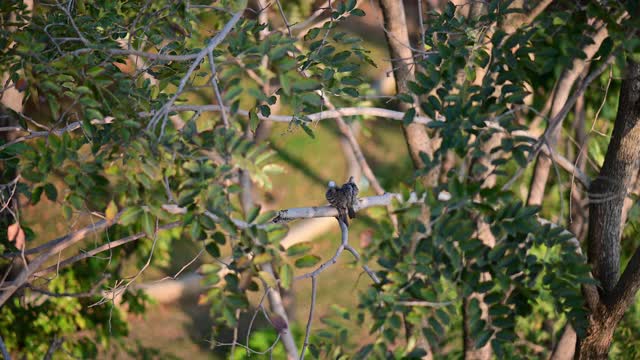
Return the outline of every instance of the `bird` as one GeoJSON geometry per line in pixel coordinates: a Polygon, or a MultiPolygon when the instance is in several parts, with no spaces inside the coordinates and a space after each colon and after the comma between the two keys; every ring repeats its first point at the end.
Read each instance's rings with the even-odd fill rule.
{"type": "Polygon", "coordinates": [[[348,218],[355,218],[354,204],[358,193],[357,185],[353,181],[353,177],[350,177],[349,181],[340,187],[339,188],[333,180],[329,182],[327,191],[325,196],[330,205],[334,207],[338,210],[338,220],[348,226],[349,224],[348,218]]]}
{"type": "Polygon", "coordinates": [[[337,187],[335,181],[330,181],[325,196],[330,205],[336,208],[338,212],[338,220],[348,226],[349,222],[347,216],[347,203],[348,199],[345,193],[341,187],[337,187]]]}
{"type": "Polygon", "coordinates": [[[347,207],[349,218],[354,219],[356,215],[354,208],[355,203],[356,203],[359,190],[357,186],[354,181],[354,177],[352,175],[347,182],[348,183],[343,184],[342,189],[346,193],[347,199],[347,207]]]}

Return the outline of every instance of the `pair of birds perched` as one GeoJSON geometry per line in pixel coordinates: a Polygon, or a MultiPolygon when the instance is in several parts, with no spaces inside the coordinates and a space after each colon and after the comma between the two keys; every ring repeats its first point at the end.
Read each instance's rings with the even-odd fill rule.
{"type": "Polygon", "coordinates": [[[340,187],[337,187],[335,181],[330,181],[328,185],[329,187],[325,195],[327,200],[331,206],[335,207],[338,211],[338,220],[343,222],[347,227],[349,224],[348,218],[354,219],[356,215],[354,208],[354,204],[356,203],[359,190],[352,175],[347,182],[340,187]]]}

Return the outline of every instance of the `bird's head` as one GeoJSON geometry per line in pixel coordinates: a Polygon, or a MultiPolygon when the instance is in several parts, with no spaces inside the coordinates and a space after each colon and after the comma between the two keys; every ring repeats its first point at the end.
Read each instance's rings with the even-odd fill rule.
{"type": "Polygon", "coordinates": [[[334,188],[336,187],[336,183],[333,181],[329,181],[328,186],[330,188],[334,188]]]}

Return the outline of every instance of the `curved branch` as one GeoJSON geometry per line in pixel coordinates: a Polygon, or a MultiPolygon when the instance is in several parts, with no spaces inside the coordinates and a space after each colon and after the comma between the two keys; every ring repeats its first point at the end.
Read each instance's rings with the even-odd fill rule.
{"type": "Polygon", "coordinates": [[[102,220],[75,232],[58,239],[54,241],[52,246],[46,252],[42,254],[24,268],[16,278],[11,285],[7,286],[0,295],[0,307],[4,305],[7,300],[23,285],[24,285],[37,269],[45,263],[50,257],[75,244],[86,238],[89,234],[108,228],[117,222],[122,212],[121,210],[113,219],[107,220],[102,220]]]}

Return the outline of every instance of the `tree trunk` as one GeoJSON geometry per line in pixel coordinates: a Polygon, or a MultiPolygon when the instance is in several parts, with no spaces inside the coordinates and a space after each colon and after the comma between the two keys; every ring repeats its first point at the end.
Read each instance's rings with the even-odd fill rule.
{"type": "Polygon", "coordinates": [[[581,360],[598,359],[607,359],[610,346],[617,323],[603,305],[602,307],[592,314],[589,323],[589,331],[587,336],[583,339],[578,339],[576,358],[581,360]]]}
{"type": "Polygon", "coordinates": [[[590,306],[591,313],[585,338],[578,339],[577,356],[581,359],[595,359],[606,358],[611,344],[615,328],[625,312],[635,299],[635,295],[640,287],[640,249],[636,250],[618,282],[620,263],[620,239],[622,227],[622,212],[624,200],[638,173],[640,166],[640,64],[629,59],[621,86],[618,110],[613,131],[603,166],[597,179],[592,182],[589,193],[590,202],[588,240],[588,257],[595,278],[600,281],[600,300],[590,306]]]}
{"type": "MultiPolygon", "coordinates": [[[[413,59],[413,53],[410,47],[410,43],[404,7],[402,1],[392,0],[380,0],[380,4],[384,19],[385,33],[388,45],[392,68],[396,83],[396,87],[397,93],[410,93],[407,83],[414,78],[414,73],[412,69],[413,59]]],[[[412,160],[416,169],[423,168],[425,165],[420,155],[421,152],[433,157],[434,148],[430,137],[425,126],[421,124],[413,123],[402,127],[412,160]]],[[[434,185],[437,181],[437,171],[433,171],[423,182],[428,185],[434,185]]],[[[409,105],[402,103],[400,105],[401,110],[405,111],[409,110],[409,105]]]]}

